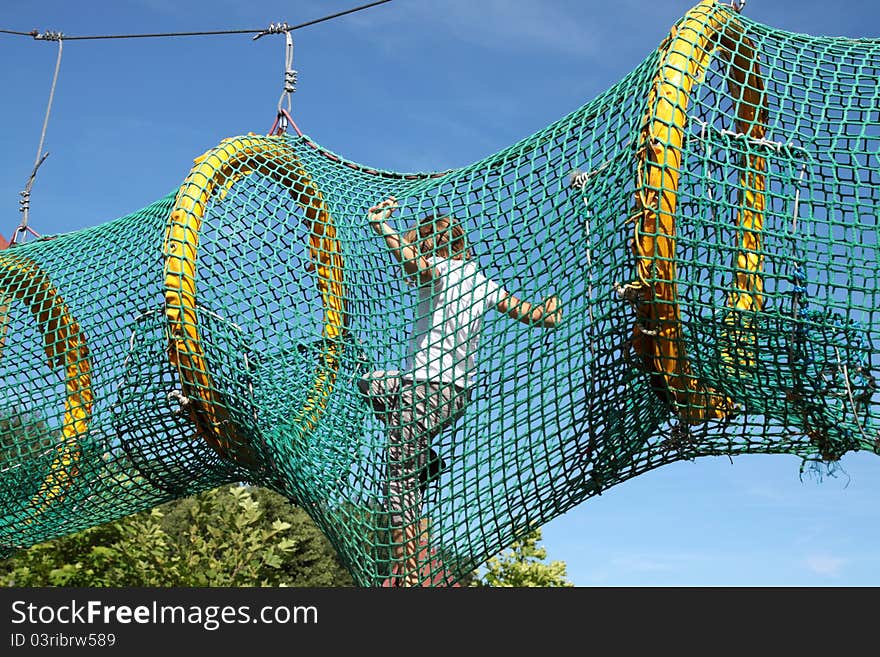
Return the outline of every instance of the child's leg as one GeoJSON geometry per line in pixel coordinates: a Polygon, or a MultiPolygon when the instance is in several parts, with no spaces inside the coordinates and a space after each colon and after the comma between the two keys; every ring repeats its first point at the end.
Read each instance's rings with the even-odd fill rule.
{"type": "Polygon", "coordinates": [[[388,371],[372,371],[360,378],[357,383],[359,391],[370,406],[376,418],[383,422],[387,427],[394,424],[392,415],[397,411],[401,380],[399,372],[394,370],[388,371]]]}
{"type": "Polygon", "coordinates": [[[404,544],[405,544],[403,511],[405,504],[401,490],[401,483],[404,477],[403,461],[408,450],[404,448],[401,432],[400,406],[401,382],[399,371],[373,371],[359,379],[358,384],[359,391],[369,404],[376,418],[383,422],[387,428],[388,438],[387,448],[388,470],[388,478],[385,483],[385,488],[390,524],[390,534],[392,557],[394,561],[393,573],[402,574],[405,560],[404,544]]]}
{"type": "Polygon", "coordinates": [[[430,439],[457,419],[463,410],[464,400],[453,386],[427,382],[404,382],[401,387],[397,416],[399,427],[390,432],[389,453],[389,505],[392,510],[394,527],[400,528],[395,537],[402,542],[401,558],[408,585],[418,585],[420,579],[418,558],[422,531],[421,507],[422,503],[422,484],[419,476],[427,464],[430,439]]]}
{"type": "Polygon", "coordinates": [[[401,388],[395,426],[389,428],[388,461],[388,506],[391,514],[393,554],[403,575],[416,574],[418,563],[414,560],[417,553],[417,525],[420,513],[421,499],[418,477],[419,455],[423,438],[419,434],[420,424],[416,418],[424,411],[416,403],[414,386],[407,381],[401,388]]]}
{"type": "Polygon", "coordinates": [[[455,421],[463,409],[465,399],[453,386],[403,380],[397,371],[375,371],[361,378],[358,383],[359,390],[368,401],[375,415],[388,429],[388,457],[387,507],[390,515],[392,551],[397,573],[406,576],[407,585],[417,585],[419,580],[418,556],[420,549],[422,487],[419,475],[426,466],[430,439],[445,427],[455,421]]]}

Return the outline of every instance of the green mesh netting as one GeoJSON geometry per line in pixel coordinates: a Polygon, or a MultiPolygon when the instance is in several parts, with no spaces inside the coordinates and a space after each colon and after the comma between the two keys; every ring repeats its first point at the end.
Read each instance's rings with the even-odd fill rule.
{"type": "Polygon", "coordinates": [[[659,49],[615,87],[543,131],[465,168],[434,174],[402,174],[371,169],[331,154],[305,135],[246,136],[230,139],[200,158],[180,190],[133,214],[93,228],[21,244],[0,253],[0,505],[3,554],[229,482],[246,481],[279,491],[307,510],[330,539],[360,585],[379,585],[392,573],[410,572],[424,585],[452,585],[515,539],[607,488],[666,463],[703,456],[754,453],[795,454],[810,462],[834,462],[850,450],[880,451],[877,402],[880,192],[880,41],[795,35],[754,23],[725,5],[704,1],[678,22],[659,49]],[[401,204],[389,223],[401,232],[427,215],[453,216],[464,226],[478,271],[520,299],[538,304],[550,293],[560,298],[563,320],[554,330],[528,324],[491,309],[485,314],[463,415],[428,441],[437,459],[404,445],[395,488],[388,464],[389,431],[358,388],[365,374],[405,369],[410,330],[417,320],[419,295],[366,219],[369,207],[392,194],[401,204]]]}

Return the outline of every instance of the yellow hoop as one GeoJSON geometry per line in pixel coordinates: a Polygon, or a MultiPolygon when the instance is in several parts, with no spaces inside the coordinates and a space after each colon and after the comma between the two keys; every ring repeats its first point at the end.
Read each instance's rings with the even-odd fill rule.
{"type": "Polygon", "coordinates": [[[244,465],[254,464],[255,456],[243,433],[230,418],[220,393],[214,388],[201,344],[196,311],[196,263],[200,230],[208,200],[216,193],[222,198],[239,179],[252,173],[269,177],[287,189],[297,204],[304,210],[309,231],[309,255],[317,270],[317,284],[322,300],[325,349],[310,392],[298,418],[299,428],[305,433],[314,427],[324,410],[334,385],[343,349],[342,338],[347,319],[344,289],[343,257],[332,218],[318,189],[282,136],[252,136],[228,139],[195,160],[195,165],[178,192],[167,226],[163,248],[166,310],[169,333],[168,357],[179,372],[184,395],[190,400],[189,413],[200,436],[221,455],[244,465]]]}
{"type": "MultiPolygon", "coordinates": [[[[733,402],[696,380],[684,349],[676,279],[675,215],[688,103],[692,89],[703,81],[715,48],[722,48],[733,58],[728,86],[736,104],[737,130],[749,139],[762,139],[766,132],[767,114],[764,102],[764,85],[753,42],[745,35],[732,7],[705,0],[686,14],[661,47],[661,64],[650,93],[639,142],[636,193],[637,210],[634,249],[642,301],[638,308],[633,346],[652,375],[656,389],[666,390],[681,420],[692,424],[725,417],[733,408],[733,402]]],[[[766,159],[749,149],[740,181],[739,234],[736,271],[727,306],[737,310],[757,312],[763,309],[763,277],[762,235],[766,198],[766,159]]]]}
{"type": "MultiPolygon", "coordinates": [[[[66,395],[62,431],[62,442],[58,445],[47,476],[30,502],[30,507],[38,514],[43,512],[53,503],[63,500],[64,492],[78,473],[78,465],[82,452],[79,438],[87,432],[91,416],[93,397],[91,382],[91,362],[88,348],[78,324],[46,273],[30,258],[0,257],[0,268],[12,274],[12,284],[0,291],[0,322],[3,328],[0,337],[0,348],[5,340],[9,304],[14,298],[27,305],[43,336],[48,365],[51,369],[64,369],[66,395]]],[[[34,521],[32,515],[25,520],[26,525],[34,521]]]]}

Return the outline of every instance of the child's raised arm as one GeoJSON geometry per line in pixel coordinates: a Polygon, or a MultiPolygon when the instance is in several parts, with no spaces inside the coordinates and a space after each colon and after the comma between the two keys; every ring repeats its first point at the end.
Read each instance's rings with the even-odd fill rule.
{"type": "Polygon", "coordinates": [[[370,225],[379,236],[383,237],[387,246],[395,258],[402,263],[405,272],[409,276],[418,278],[419,283],[423,284],[429,282],[435,275],[434,269],[430,265],[425,257],[421,255],[415,247],[403,241],[398,233],[384,221],[397,209],[398,205],[395,197],[391,197],[370,208],[368,217],[370,225]]]}
{"type": "Polygon", "coordinates": [[[562,319],[562,312],[559,306],[559,300],[557,296],[553,295],[544,300],[541,304],[536,305],[519,299],[513,295],[508,294],[495,306],[499,311],[506,314],[512,318],[530,325],[534,324],[546,328],[555,328],[562,319]]]}

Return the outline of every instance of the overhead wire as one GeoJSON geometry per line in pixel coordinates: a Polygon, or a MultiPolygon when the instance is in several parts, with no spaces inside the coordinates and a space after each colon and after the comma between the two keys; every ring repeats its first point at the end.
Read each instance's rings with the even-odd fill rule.
{"type": "MultiPolygon", "coordinates": [[[[68,41],[79,40],[97,40],[176,37],[227,35],[242,34],[255,34],[260,35],[270,32],[263,28],[255,29],[241,29],[177,32],[87,35],[63,35],[63,39],[68,41]]],[[[315,19],[291,26],[285,25],[287,31],[293,31],[344,16],[390,2],[392,0],[377,0],[372,2],[315,19]]],[[[0,29],[0,33],[22,36],[29,36],[37,40],[53,40],[57,39],[57,33],[48,32],[44,33],[34,30],[28,32],[0,29]]]]}
{"type": "Polygon", "coordinates": [[[0,33],[19,36],[29,36],[36,40],[58,42],[58,54],[35,163],[24,190],[20,194],[20,208],[22,218],[10,241],[11,246],[27,233],[40,237],[28,225],[29,217],[30,195],[38,170],[49,154],[42,152],[60,67],[63,41],[148,38],[249,34],[254,34],[254,41],[267,34],[285,33],[287,40],[287,55],[285,90],[279,103],[279,117],[289,117],[289,112],[282,112],[282,100],[287,97],[289,109],[290,103],[289,95],[295,90],[296,73],[292,68],[292,43],[289,32],[345,16],[390,2],[392,0],[375,0],[375,1],[291,26],[285,22],[269,24],[268,28],[156,33],[86,35],[67,35],[57,31],[43,31],[33,30],[28,32],[0,29],[0,33]]]}
{"type": "Polygon", "coordinates": [[[13,234],[9,243],[10,247],[14,245],[28,233],[38,237],[40,235],[28,226],[29,220],[30,196],[38,170],[48,156],[49,152],[43,153],[43,149],[59,74],[63,51],[63,41],[59,37],[57,57],[48,100],[34,165],[24,190],[20,192],[20,209],[22,216],[20,223],[13,234]]]}

